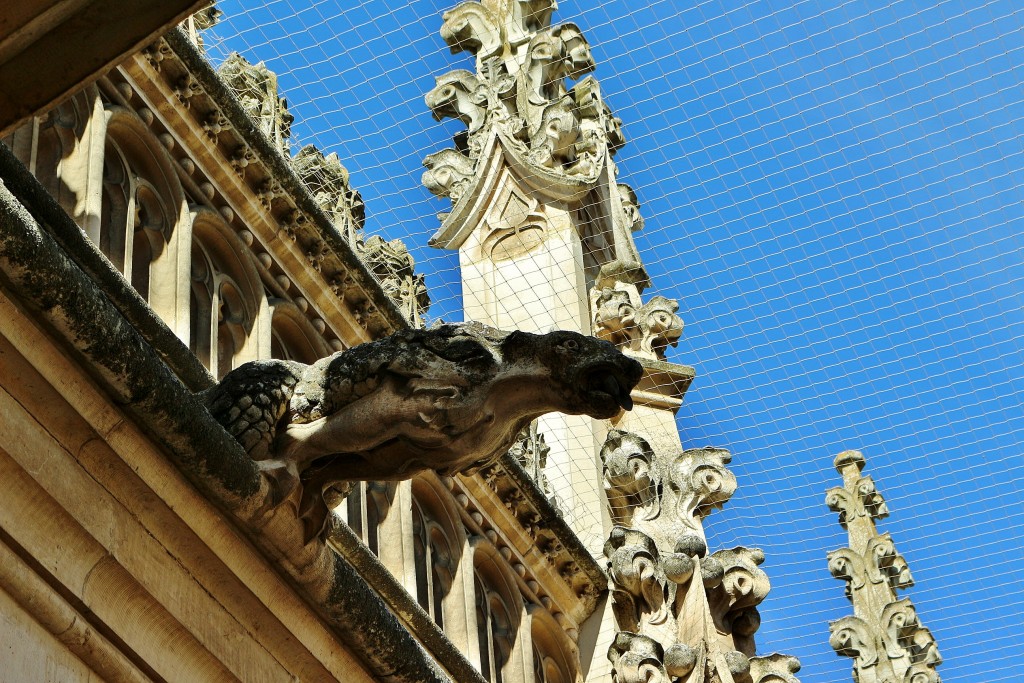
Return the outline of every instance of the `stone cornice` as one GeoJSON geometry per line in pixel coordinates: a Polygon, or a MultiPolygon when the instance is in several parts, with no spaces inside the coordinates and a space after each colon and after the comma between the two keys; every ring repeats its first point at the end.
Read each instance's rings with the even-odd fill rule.
{"type": "Polygon", "coordinates": [[[676,412],[681,405],[685,394],[695,377],[695,369],[690,366],[633,356],[644,366],[644,372],[639,383],[632,393],[634,400],[637,404],[660,408],[666,408],[676,412]]]}
{"type": "Polygon", "coordinates": [[[409,326],[397,307],[383,292],[378,283],[298,177],[281,151],[267,139],[201,53],[181,29],[175,29],[134,58],[135,62],[148,61],[162,85],[164,99],[176,91],[187,98],[187,106],[174,106],[173,113],[192,119],[192,127],[203,130],[225,160],[241,160],[233,168],[240,181],[235,189],[242,193],[233,203],[241,207],[260,207],[277,227],[276,234],[255,235],[266,246],[280,252],[279,243],[289,242],[307,270],[322,273],[321,289],[342,299],[353,312],[360,326],[368,330],[370,338],[409,326]]]}
{"type": "Polygon", "coordinates": [[[514,457],[507,454],[475,475],[458,477],[447,482],[463,508],[467,529],[487,539],[512,567],[520,582],[520,588],[525,598],[546,608],[573,642],[577,639],[579,626],[594,610],[607,585],[605,573],[514,457]]]}

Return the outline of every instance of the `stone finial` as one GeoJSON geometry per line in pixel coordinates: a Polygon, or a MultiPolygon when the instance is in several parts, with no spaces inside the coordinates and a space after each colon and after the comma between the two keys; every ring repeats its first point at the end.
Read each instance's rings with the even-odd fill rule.
{"type": "MultiPolygon", "coordinates": [[[[581,212],[582,221],[595,224],[588,229],[611,243],[599,259],[598,267],[616,259],[640,264],[631,233],[642,227],[637,196],[630,187],[615,183],[616,169],[611,157],[625,144],[620,122],[603,100],[598,82],[588,74],[597,67],[585,38],[576,24],[551,25],[554,2],[547,0],[469,0],[444,13],[441,35],[453,53],[467,51],[475,56],[475,72],[459,68],[437,77],[434,87],[424,97],[435,119],[455,118],[467,127],[455,136],[453,148],[427,156],[422,182],[437,196],[451,198],[454,207],[475,195],[473,187],[489,187],[504,165],[511,169],[516,179],[539,190],[549,199],[589,207],[581,212]],[[496,154],[502,154],[504,164],[494,164],[496,154]]],[[[645,287],[648,278],[642,271],[632,282],[645,287]]]]}
{"type": "Polygon", "coordinates": [[[834,459],[834,467],[842,474],[851,467],[855,467],[858,473],[862,471],[865,465],[865,459],[862,453],[857,450],[846,450],[838,454],[834,459]]]}
{"type": "Polygon", "coordinates": [[[637,356],[657,360],[664,360],[667,347],[676,345],[681,336],[684,324],[677,314],[678,302],[659,296],[652,297],[647,303],[642,303],[639,289],[634,283],[605,280],[602,286],[591,291],[592,330],[595,336],[608,340],[621,349],[637,356]]]}
{"type": "Polygon", "coordinates": [[[834,577],[845,581],[847,598],[852,602],[855,614],[832,622],[830,643],[839,655],[851,657],[854,663],[854,676],[856,680],[940,682],[935,668],[942,661],[930,632],[920,624],[910,599],[898,599],[897,592],[913,586],[913,582],[908,563],[897,550],[891,536],[877,532],[874,521],[889,515],[885,502],[870,476],[861,476],[866,460],[858,450],[841,452],[835,459],[836,468],[843,476],[844,486],[828,489],[825,502],[831,510],[839,513],[839,522],[848,533],[849,547],[828,553],[828,569],[834,577]]]}
{"type": "Polygon", "coordinates": [[[218,70],[218,75],[234,93],[245,111],[267,137],[287,156],[290,148],[291,125],[295,119],[288,111],[286,99],[279,96],[276,74],[268,69],[263,62],[253,65],[238,53],[231,53],[218,70]]]}

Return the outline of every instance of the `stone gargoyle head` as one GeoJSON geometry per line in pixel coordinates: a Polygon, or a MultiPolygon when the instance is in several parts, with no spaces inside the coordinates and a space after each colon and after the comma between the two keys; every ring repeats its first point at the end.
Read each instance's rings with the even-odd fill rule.
{"type": "Polygon", "coordinates": [[[642,367],[606,342],[565,330],[541,335],[519,332],[504,332],[475,323],[405,331],[334,354],[311,365],[279,360],[247,362],[201,396],[213,416],[231,433],[270,477],[275,504],[294,500],[308,540],[322,532],[327,518],[324,489],[348,481],[407,479],[426,469],[450,474],[481,466],[510,449],[519,433],[529,422],[545,413],[559,412],[609,418],[632,406],[630,392],[640,379],[642,367]]]}

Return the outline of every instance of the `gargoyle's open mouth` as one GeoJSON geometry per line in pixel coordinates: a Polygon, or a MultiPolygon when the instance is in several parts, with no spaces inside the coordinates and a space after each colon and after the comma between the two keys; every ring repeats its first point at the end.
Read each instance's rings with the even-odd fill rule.
{"type": "Polygon", "coordinates": [[[596,403],[612,403],[616,406],[628,410],[633,409],[633,402],[630,393],[630,389],[635,383],[624,377],[617,367],[609,364],[598,366],[589,370],[583,378],[582,384],[588,398],[596,403]]]}

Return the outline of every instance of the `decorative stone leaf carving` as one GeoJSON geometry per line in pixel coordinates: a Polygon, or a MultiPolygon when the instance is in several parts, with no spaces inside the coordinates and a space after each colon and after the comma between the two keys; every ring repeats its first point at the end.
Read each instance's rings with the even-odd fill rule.
{"type": "Polygon", "coordinates": [[[851,517],[868,515],[873,519],[881,519],[888,516],[889,512],[882,495],[877,490],[873,481],[869,475],[859,479],[852,493],[841,487],[835,487],[827,490],[826,503],[830,510],[839,513],[839,523],[845,529],[848,525],[848,521],[851,517]]]}
{"type": "Polygon", "coordinates": [[[885,640],[891,660],[905,656],[909,658],[914,636],[920,628],[917,618],[916,611],[908,598],[887,604],[881,614],[880,624],[884,627],[886,636],[885,640]]]}
{"type": "Polygon", "coordinates": [[[206,30],[216,25],[224,14],[220,9],[216,8],[213,1],[209,5],[195,12],[191,16],[197,30],[206,30]]]}
{"type": "Polygon", "coordinates": [[[453,203],[457,203],[471,183],[474,175],[474,162],[454,149],[447,149],[427,156],[422,163],[429,169],[422,175],[422,183],[435,195],[441,197],[450,197],[453,203]]]}
{"type": "Polygon", "coordinates": [[[422,314],[429,308],[430,302],[423,276],[414,273],[414,260],[404,243],[398,239],[387,241],[376,235],[364,240],[362,232],[365,215],[365,208],[359,193],[350,187],[348,170],[341,164],[336,154],[325,155],[313,145],[306,145],[292,160],[293,168],[323,210],[331,216],[336,226],[343,231],[356,253],[379,280],[386,294],[396,303],[403,314],[415,326],[422,326],[422,314]]]}
{"type": "Polygon", "coordinates": [[[854,658],[857,669],[862,670],[876,666],[879,660],[878,644],[871,628],[864,620],[853,616],[847,616],[830,623],[830,644],[836,652],[840,655],[854,658]]]}
{"type": "Polygon", "coordinates": [[[551,30],[563,46],[563,53],[565,76],[573,80],[578,80],[585,75],[592,72],[597,68],[588,43],[577,25],[573,23],[566,23],[551,30]]]}
{"type": "Polygon", "coordinates": [[[917,665],[931,668],[941,664],[943,660],[938,650],[937,644],[929,629],[920,626],[914,631],[909,649],[911,660],[917,665]]]}
{"type": "MultiPolygon", "coordinates": [[[[521,158],[528,165],[562,176],[575,176],[590,184],[597,180],[605,148],[617,148],[623,140],[613,132],[621,122],[616,123],[601,100],[596,83],[591,77],[578,84],[570,97],[565,78],[579,79],[596,67],[590,49],[579,28],[573,24],[549,27],[554,2],[537,0],[523,3],[518,0],[496,7],[485,3],[464,2],[444,15],[441,35],[454,52],[468,50],[476,56],[477,74],[459,69],[438,78],[436,85],[425,98],[436,119],[453,116],[467,124],[467,132],[456,137],[456,147],[475,160],[482,147],[482,135],[490,126],[499,128],[509,153],[521,158]]],[[[447,182],[427,177],[433,188],[447,186],[447,182]]]]}
{"type": "Polygon", "coordinates": [[[909,588],[913,585],[913,579],[910,572],[909,567],[903,557],[896,550],[890,534],[883,534],[868,541],[865,563],[869,579],[876,583],[887,581],[893,590],[909,588]]]}
{"type": "Polygon", "coordinates": [[[243,108],[267,137],[287,155],[290,147],[289,139],[294,116],[288,112],[286,99],[279,96],[276,75],[262,63],[252,65],[243,57],[237,53],[231,53],[218,70],[218,75],[235,94],[243,108]]]}
{"type": "Polygon", "coordinates": [[[317,204],[330,216],[334,219],[335,224],[353,241],[354,234],[362,226],[354,223],[353,217],[357,194],[349,185],[349,171],[342,165],[336,153],[326,155],[314,145],[306,145],[291,160],[293,169],[309,190],[317,204]]]}
{"type": "Polygon", "coordinates": [[[676,346],[683,329],[683,322],[676,312],[679,307],[678,302],[662,296],[656,296],[651,299],[638,310],[636,316],[636,322],[640,332],[640,352],[659,358],[664,358],[666,346],[676,346]]]}
{"type": "Polygon", "coordinates": [[[415,262],[404,243],[398,239],[387,241],[375,235],[358,244],[356,251],[370,270],[377,276],[386,294],[396,302],[406,318],[419,326],[421,314],[429,308],[430,302],[425,285],[423,276],[414,274],[415,262]]]}
{"type": "Polygon", "coordinates": [[[694,527],[694,521],[702,519],[715,509],[719,509],[735,493],[737,484],[735,476],[726,466],[731,460],[731,454],[725,449],[708,447],[686,450],[672,461],[664,478],[662,508],[669,512],[685,526],[694,527]]]}
{"type": "MultiPolygon", "coordinates": [[[[736,478],[724,467],[731,457],[726,450],[712,448],[690,449],[671,456],[656,454],[644,438],[619,430],[610,431],[600,454],[605,467],[605,482],[615,522],[633,527],[615,526],[605,548],[613,590],[613,610],[622,638],[646,637],[661,645],[660,666],[646,671],[664,672],[685,682],[728,680],[739,683],[795,681],[790,666],[782,656],[757,663],[757,678],[753,678],[750,657],[755,652],[753,637],[761,622],[757,607],[771,588],[766,574],[759,568],[766,558],[759,549],[735,548],[708,555],[700,519],[727,500],[735,490],[736,478]]],[[[616,683],[638,673],[616,666],[616,683]]],[[[627,650],[612,648],[609,655],[613,662],[620,661],[627,650]]]]}
{"type": "Polygon", "coordinates": [[[571,162],[576,156],[573,146],[579,135],[578,121],[574,113],[572,99],[565,97],[543,107],[536,130],[531,132],[529,159],[533,164],[550,168],[559,168],[571,162]]]}
{"type": "Polygon", "coordinates": [[[609,561],[609,571],[619,598],[614,605],[619,624],[628,630],[638,630],[647,623],[663,623],[666,617],[666,591],[664,574],[660,567],[659,554],[654,541],[640,531],[617,526],[613,530],[604,548],[604,552],[609,561]]]}
{"type": "Polygon", "coordinates": [[[801,667],[799,660],[791,656],[775,653],[770,655],[750,658],[750,672],[753,683],[799,683],[797,679],[793,674],[797,673],[801,667]]]}
{"type": "Polygon", "coordinates": [[[439,121],[449,117],[457,119],[467,125],[470,135],[476,134],[486,121],[490,96],[486,86],[471,72],[464,70],[455,70],[436,78],[436,85],[425,97],[428,106],[432,112],[435,119],[439,121]]]}
{"type": "Polygon", "coordinates": [[[523,467],[552,502],[557,505],[557,501],[554,497],[552,488],[545,473],[547,457],[551,449],[547,444],[544,434],[538,430],[537,422],[533,422],[521,431],[509,452],[523,467]]]}
{"type": "Polygon", "coordinates": [[[656,476],[653,471],[654,454],[649,444],[642,437],[620,430],[610,430],[602,447],[600,454],[604,469],[605,487],[608,497],[613,521],[617,524],[634,526],[637,518],[646,520],[655,518],[660,510],[659,500],[656,494],[656,476]]]}
{"type": "Polygon", "coordinates": [[[612,677],[618,683],[669,683],[670,679],[663,663],[664,651],[661,645],[649,637],[629,632],[618,632],[607,656],[613,665],[612,677]]]}
{"type": "Polygon", "coordinates": [[[853,591],[864,587],[866,579],[866,573],[864,561],[860,555],[849,548],[845,548],[828,553],[828,568],[833,577],[847,581],[846,592],[847,599],[853,600],[853,591]]]}
{"type": "Polygon", "coordinates": [[[670,345],[675,346],[682,334],[683,321],[676,313],[679,303],[661,296],[655,296],[645,304],[641,303],[639,291],[635,284],[615,281],[613,285],[594,289],[591,293],[592,326],[595,335],[639,356],[655,359],[664,359],[666,348],[670,345]]]}
{"type": "Polygon", "coordinates": [[[709,603],[715,623],[721,633],[732,634],[736,648],[749,656],[754,653],[753,636],[760,624],[760,617],[756,608],[768,594],[770,587],[767,574],[758,567],[764,562],[765,556],[761,550],[738,547],[731,550],[720,550],[712,555],[722,566],[724,571],[721,583],[708,594],[709,603]]]}
{"type": "Polygon", "coordinates": [[[463,51],[468,51],[481,59],[499,55],[502,51],[505,40],[505,26],[503,21],[486,7],[477,2],[463,2],[442,16],[443,23],[440,32],[441,36],[450,47],[453,54],[463,51]]]}
{"type": "Polygon", "coordinates": [[[903,683],[941,683],[940,677],[933,667],[920,664],[914,664],[908,671],[903,680],[903,683]]]}

